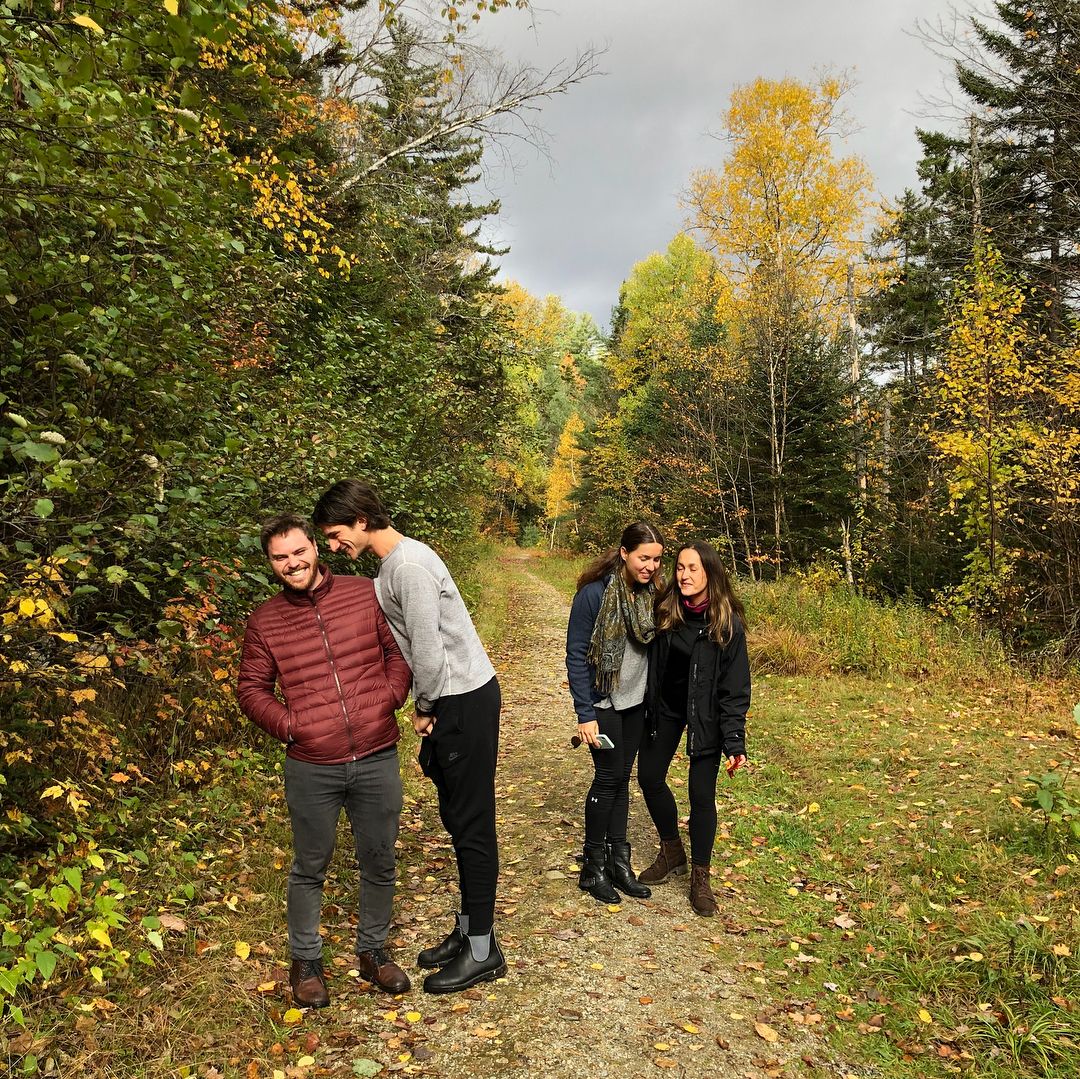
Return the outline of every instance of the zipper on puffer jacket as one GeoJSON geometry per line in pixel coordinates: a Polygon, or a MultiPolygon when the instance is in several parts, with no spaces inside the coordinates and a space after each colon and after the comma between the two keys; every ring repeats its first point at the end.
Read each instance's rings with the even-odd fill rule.
{"type": "Polygon", "coordinates": [[[696,712],[696,693],[698,662],[696,655],[698,651],[698,644],[706,630],[700,629],[697,638],[691,648],[691,668],[689,680],[687,710],[687,756],[693,755],[694,739],[694,731],[693,722],[696,712]]]}
{"type": "Polygon", "coordinates": [[[356,757],[356,748],[349,720],[347,708],[333,655],[317,600],[311,595],[311,600],[317,620],[327,656],[334,679],[350,744],[354,760],[356,757]]]}

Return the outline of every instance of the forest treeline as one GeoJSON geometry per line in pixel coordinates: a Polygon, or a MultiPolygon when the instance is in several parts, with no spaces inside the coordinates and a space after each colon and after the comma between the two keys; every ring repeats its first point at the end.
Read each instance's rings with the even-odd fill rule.
{"type": "Polygon", "coordinates": [[[395,523],[461,561],[484,531],[532,545],[590,548],[608,543],[632,516],[715,539],[739,574],[766,580],[818,562],[872,595],[911,595],[999,633],[1011,645],[1067,658],[1076,652],[1078,555],[1077,155],[1080,151],[1080,2],[1002,3],[956,71],[970,118],[945,131],[922,131],[921,184],[878,213],[866,166],[842,152],[844,79],[758,81],[735,91],[727,115],[728,157],[686,179],[686,232],[628,271],[607,338],[589,317],[495,279],[498,253],[480,231],[498,204],[474,201],[485,143],[514,124],[526,136],[531,108],[590,74],[589,53],[549,74],[511,68],[470,44],[468,27],[522,1],[481,0],[458,7],[355,0],[0,0],[0,605],[0,1007],[17,1019],[34,989],[68,974],[105,982],[163,946],[147,852],[175,830],[161,790],[211,789],[224,769],[243,766],[231,687],[239,628],[269,589],[253,526],[268,511],[308,508],[329,483],[347,474],[371,477],[395,509],[395,523]]]}
{"type": "Polygon", "coordinates": [[[920,130],[919,186],[881,204],[864,163],[844,153],[846,78],[759,80],[734,91],[726,117],[724,162],[688,177],[683,199],[687,227],[667,248],[632,267],[614,311],[610,351],[597,382],[580,363],[565,372],[589,384],[565,424],[544,503],[533,503],[561,543],[603,544],[632,516],[663,521],[675,536],[697,534],[717,540],[737,573],[764,580],[819,561],[872,595],[914,597],[964,622],[998,633],[1008,646],[1061,661],[1080,647],[1080,360],[1076,303],[1080,272],[1080,3],[1003,1],[988,18],[972,17],[958,38],[937,42],[954,57],[957,124],[947,130],[920,130]]]}

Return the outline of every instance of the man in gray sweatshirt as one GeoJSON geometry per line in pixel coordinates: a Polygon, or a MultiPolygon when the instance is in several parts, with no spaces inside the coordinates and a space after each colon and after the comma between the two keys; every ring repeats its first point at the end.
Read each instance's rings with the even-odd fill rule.
{"type": "Polygon", "coordinates": [[[501,695],[495,672],[448,569],[432,548],[395,530],[380,496],[370,484],[350,479],[337,482],[318,500],[311,519],[324,533],[332,551],[341,551],[354,558],[367,551],[381,559],[375,585],[378,602],[413,673],[414,729],[421,739],[420,765],[437,789],[440,815],[455,848],[462,905],[454,928],[442,942],[419,953],[419,966],[439,969],[423,981],[426,992],[451,993],[506,974],[506,964],[493,930],[498,867],[494,780],[497,760],[501,695]]]}

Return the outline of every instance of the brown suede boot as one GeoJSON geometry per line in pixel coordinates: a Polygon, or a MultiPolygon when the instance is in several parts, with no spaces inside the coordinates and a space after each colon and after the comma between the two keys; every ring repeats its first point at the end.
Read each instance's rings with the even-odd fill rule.
{"type": "Polygon", "coordinates": [[[672,875],[676,876],[686,874],[688,870],[686,853],[681,838],[676,838],[671,840],[661,839],[659,852],[653,864],[638,874],[638,881],[649,885],[662,882],[672,875]]]}
{"type": "Polygon", "coordinates": [[[694,864],[691,869],[690,882],[690,901],[695,913],[703,917],[711,917],[716,914],[718,907],[709,879],[710,867],[694,864]]]}
{"type": "Polygon", "coordinates": [[[329,1004],[329,997],[321,960],[294,959],[291,964],[290,973],[290,985],[292,990],[294,1003],[299,1007],[309,1007],[320,1008],[329,1004]]]}

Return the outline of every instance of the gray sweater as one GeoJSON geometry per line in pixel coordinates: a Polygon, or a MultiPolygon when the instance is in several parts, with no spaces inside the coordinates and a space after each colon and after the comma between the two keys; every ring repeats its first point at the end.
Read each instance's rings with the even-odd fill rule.
{"type": "Polygon", "coordinates": [[[628,636],[624,650],[623,660],[619,673],[619,684],[608,697],[596,703],[595,708],[614,708],[618,710],[627,710],[641,704],[645,697],[649,658],[648,647],[639,644],[628,636]]]}
{"type": "Polygon", "coordinates": [[[413,673],[413,697],[421,711],[430,712],[440,697],[468,693],[483,686],[494,677],[495,671],[484,649],[460,594],[445,564],[430,547],[414,539],[404,537],[381,561],[375,584],[377,598],[393,634],[413,673]]]}

